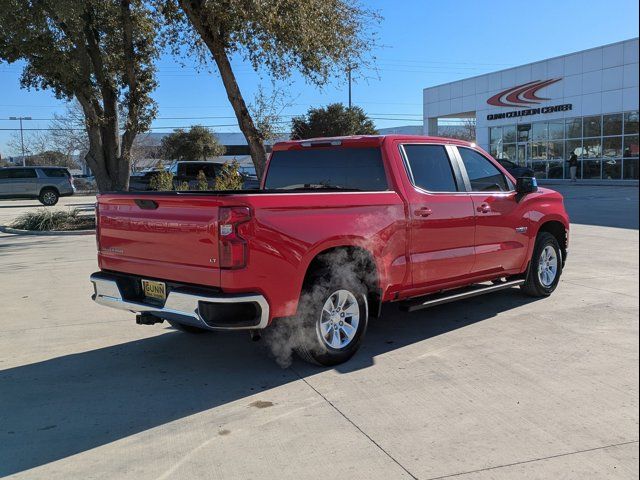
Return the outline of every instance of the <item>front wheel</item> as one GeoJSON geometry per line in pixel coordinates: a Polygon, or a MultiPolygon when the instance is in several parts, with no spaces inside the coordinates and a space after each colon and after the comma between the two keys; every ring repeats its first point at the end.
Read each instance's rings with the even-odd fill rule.
{"type": "Polygon", "coordinates": [[[54,189],[48,188],[43,190],[40,194],[38,199],[43,205],[47,206],[51,206],[55,205],[58,201],[59,197],[58,192],[54,189]]]}
{"type": "Polygon", "coordinates": [[[301,358],[311,363],[326,366],[333,366],[344,362],[350,359],[358,349],[365,334],[368,322],[368,309],[366,291],[363,285],[358,282],[330,281],[325,283],[320,279],[316,279],[304,292],[301,298],[297,316],[302,325],[303,338],[295,350],[301,358]]]}
{"type": "Polygon", "coordinates": [[[559,282],[562,271],[562,252],[556,238],[548,232],[542,232],[537,237],[526,281],[521,287],[527,295],[535,297],[545,297],[550,295],[556,288],[559,282]]]}

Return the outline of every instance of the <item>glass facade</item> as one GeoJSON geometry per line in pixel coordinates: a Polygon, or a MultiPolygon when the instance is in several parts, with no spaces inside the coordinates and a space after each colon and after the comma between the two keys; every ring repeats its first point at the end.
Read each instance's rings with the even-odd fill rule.
{"type": "Polygon", "coordinates": [[[638,180],[639,148],[639,117],[638,110],[618,113],[502,126],[489,128],[490,152],[495,158],[509,160],[517,164],[532,168],[538,178],[548,179],[569,179],[568,159],[574,152],[579,159],[578,178],[587,179],[638,180]]]}

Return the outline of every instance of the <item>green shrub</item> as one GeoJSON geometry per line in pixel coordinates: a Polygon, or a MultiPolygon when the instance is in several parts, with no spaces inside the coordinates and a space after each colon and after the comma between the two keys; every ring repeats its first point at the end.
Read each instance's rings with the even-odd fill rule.
{"type": "Polygon", "coordinates": [[[239,171],[239,164],[236,160],[224,164],[216,176],[214,188],[216,190],[238,190],[242,189],[243,181],[239,171]]]}
{"type": "Polygon", "coordinates": [[[159,171],[153,175],[150,181],[150,189],[156,191],[169,191],[174,189],[173,182],[173,173],[166,171],[159,171]]]}
{"type": "Polygon", "coordinates": [[[203,170],[199,170],[196,180],[197,182],[197,190],[201,191],[205,191],[209,190],[209,186],[207,178],[203,170]]]}
{"type": "Polygon", "coordinates": [[[49,208],[42,208],[34,211],[25,213],[18,217],[10,226],[17,229],[36,231],[63,231],[70,230],[95,229],[95,216],[80,215],[79,209],[63,210],[53,210],[49,208]]]}
{"type": "Polygon", "coordinates": [[[184,181],[183,182],[176,186],[175,190],[178,191],[187,191],[190,189],[189,184],[188,182],[184,181]]]}

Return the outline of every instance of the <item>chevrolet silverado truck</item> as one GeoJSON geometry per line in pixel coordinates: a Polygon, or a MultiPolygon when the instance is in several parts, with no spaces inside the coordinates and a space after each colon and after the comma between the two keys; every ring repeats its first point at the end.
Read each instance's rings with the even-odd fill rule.
{"type": "Polygon", "coordinates": [[[538,187],[534,177],[513,178],[496,160],[474,144],[445,138],[389,135],[345,137],[283,142],[274,146],[259,190],[236,191],[111,193],[99,195],[96,210],[99,272],[93,273],[94,299],[99,304],[137,313],[137,324],[153,324],[167,320],[174,328],[194,333],[210,330],[248,330],[254,336],[283,319],[299,328],[296,352],[304,359],[322,365],[336,365],[349,359],[362,343],[369,319],[380,315],[382,302],[397,302],[410,311],[517,286],[530,296],[550,296],[558,284],[568,253],[569,221],[560,193],[538,187]]]}

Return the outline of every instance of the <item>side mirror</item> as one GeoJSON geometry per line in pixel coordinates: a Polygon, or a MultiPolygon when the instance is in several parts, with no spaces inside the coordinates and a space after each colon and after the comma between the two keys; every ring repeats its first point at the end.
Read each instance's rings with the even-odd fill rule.
{"type": "Polygon", "coordinates": [[[519,195],[523,196],[527,194],[536,192],[538,189],[537,181],[535,177],[518,177],[516,185],[516,191],[519,195]]]}

